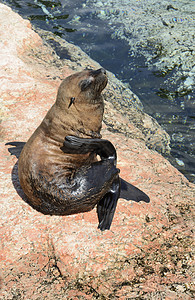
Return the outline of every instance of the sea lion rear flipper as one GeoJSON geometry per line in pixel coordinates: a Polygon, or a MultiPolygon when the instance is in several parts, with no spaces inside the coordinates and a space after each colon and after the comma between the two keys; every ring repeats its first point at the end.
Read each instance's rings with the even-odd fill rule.
{"type": "Polygon", "coordinates": [[[11,154],[11,155],[15,155],[18,159],[19,157],[21,152],[25,144],[25,142],[19,142],[15,141],[13,142],[9,142],[4,145],[8,146],[6,145],[11,146],[13,147],[9,147],[8,150],[11,154]]]}
{"type": "Polygon", "coordinates": [[[99,223],[98,228],[103,231],[104,230],[109,230],[113,219],[117,204],[120,193],[120,182],[119,175],[113,182],[110,190],[99,202],[97,206],[97,211],[99,223]]]}
{"type": "Polygon", "coordinates": [[[150,201],[150,198],[142,191],[133,185],[127,182],[121,178],[120,177],[121,184],[121,188],[120,197],[127,200],[132,200],[136,202],[143,201],[147,203],[151,202],[150,201]]]}
{"type": "Polygon", "coordinates": [[[79,154],[83,153],[94,152],[99,155],[100,155],[101,159],[112,159],[116,162],[116,152],[115,148],[111,142],[107,140],[102,139],[82,138],[77,137],[73,136],[66,136],[65,140],[61,149],[66,153],[70,153],[68,152],[79,154]]]}

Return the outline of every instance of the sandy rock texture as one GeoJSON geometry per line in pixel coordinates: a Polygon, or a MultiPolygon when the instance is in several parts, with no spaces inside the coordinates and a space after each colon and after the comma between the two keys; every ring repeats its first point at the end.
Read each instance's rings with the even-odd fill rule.
{"type": "Polygon", "coordinates": [[[17,151],[11,150],[12,157],[4,143],[14,141],[25,142],[36,128],[54,101],[61,79],[73,72],[73,64],[64,64],[31,28],[30,22],[24,20],[9,8],[0,3],[0,69],[1,91],[0,114],[1,120],[0,143],[0,171],[1,175],[0,198],[1,215],[0,244],[0,299],[157,299],[192,299],[193,295],[193,212],[194,186],[166,160],[160,154],[146,147],[145,139],[140,137],[142,131],[131,123],[120,112],[115,110],[109,101],[106,106],[105,121],[102,131],[102,136],[112,141],[118,151],[118,164],[122,178],[144,190],[151,198],[150,203],[128,201],[120,199],[110,231],[100,232],[97,228],[97,218],[96,211],[66,217],[54,216],[46,216],[32,209],[27,203],[19,184],[17,172],[17,151]],[[116,132],[111,132],[106,124],[110,117],[122,128],[116,132]],[[133,133],[124,135],[122,130],[127,127],[133,133]]]}

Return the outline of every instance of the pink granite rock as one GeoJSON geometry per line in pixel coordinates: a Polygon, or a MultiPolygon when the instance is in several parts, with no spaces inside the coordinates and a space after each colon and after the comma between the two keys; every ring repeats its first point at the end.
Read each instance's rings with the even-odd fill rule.
{"type": "MultiPolygon", "coordinates": [[[[72,72],[67,66],[55,65],[56,58],[51,49],[44,45],[40,37],[32,30],[29,22],[24,20],[5,5],[0,4],[0,54],[1,98],[0,109],[1,125],[0,170],[1,174],[0,199],[1,210],[0,249],[1,264],[0,273],[0,299],[164,299],[192,299],[193,295],[192,279],[193,271],[193,212],[194,186],[165,159],[158,153],[149,149],[139,140],[128,138],[121,134],[115,134],[108,131],[106,125],[103,126],[102,133],[104,138],[108,138],[116,147],[118,155],[118,166],[121,171],[121,177],[145,191],[151,198],[151,203],[136,202],[120,199],[110,231],[101,232],[97,228],[97,218],[96,211],[69,216],[46,216],[32,209],[27,203],[18,181],[17,170],[17,158],[9,154],[6,142],[15,141],[25,142],[41,121],[47,111],[55,100],[57,90],[61,79],[72,72]]],[[[114,119],[124,121],[122,116],[110,106],[107,112],[114,119]]],[[[136,131],[132,124],[128,125],[136,131]]]]}

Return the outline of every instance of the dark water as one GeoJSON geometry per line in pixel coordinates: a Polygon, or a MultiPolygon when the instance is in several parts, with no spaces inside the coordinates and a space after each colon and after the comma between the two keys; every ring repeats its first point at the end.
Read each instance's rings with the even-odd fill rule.
{"type": "MultiPolygon", "coordinates": [[[[195,177],[195,139],[194,135],[195,123],[195,116],[192,98],[193,94],[179,95],[176,91],[176,87],[172,85],[168,86],[165,82],[170,73],[165,77],[158,73],[155,69],[149,70],[146,64],[145,58],[138,53],[134,55],[130,52],[129,45],[120,39],[112,39],[112,33],[106,21],[101,20],[96,16],[95,11],[91,11],[84,5],[85,1],[55,1],[31,0],[27,1],[7,0],[2,2],[8,5],[22,16],[29,19],[33,25],[52,32],[81,47],[87,54],[100,63],[103,67],[112,72],[121,80],[125,83],[129,84],[131,90],[138,95],[144,106],[146,112],[154,117],[169,134],[171,137],[171,156],[168,158],[174,166],[180,170],[190,181],[194,181],[195,177]],[[61,6],[63,2],[66,6],[61,6]]],[[[63,58],[63,54],[59,52],[57,54],[63,58]]]]}

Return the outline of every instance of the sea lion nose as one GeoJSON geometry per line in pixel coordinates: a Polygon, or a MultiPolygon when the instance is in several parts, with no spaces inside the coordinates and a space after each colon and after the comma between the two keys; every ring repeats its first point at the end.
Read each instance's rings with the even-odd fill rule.
{"type": "Polygon", "coordinates": [[[106,75],[106,70],[103,68],[102,68],[95,70],[91,70],[91,72],[90,72],[92,76],[96,77],[97,76],[102,73],[102,74],[106,75]]]}

